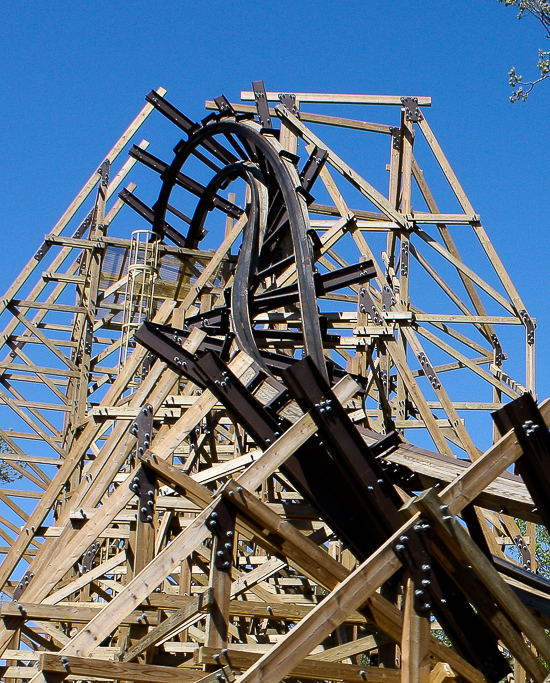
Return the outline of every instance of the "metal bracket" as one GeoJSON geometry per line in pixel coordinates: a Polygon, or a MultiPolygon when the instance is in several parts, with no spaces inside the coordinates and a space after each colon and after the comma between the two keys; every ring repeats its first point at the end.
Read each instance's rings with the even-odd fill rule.
{"type": "Polygon", "coordinates": [[[81,343],[78,349],[76,350],[77,362],[81,363],[84,354],[90,355],[92,354],[93,334],[93,325],[88,324],[88,320],[84,322],[85,328],[81,343]]]}
{"type": "Polygon", "coordinates": [[[137,455],[142,455],[148,448],[151,442],[153,422],[153,409],[151,404],[146,404],[142,409],[135,420],[130,429],[131,434],[137,437],[137,455]]]}
{"type": "Polygon", "coordinates": [[[362,313],[368,313],[372,318],[374,325],[378,326],[383,325],[384,321],[369,292],[367,287],[361,287],[359,294],[359,311],[362,313]]]}
{"type": "Polygon", "coordinates": [[[416,123],[420,121],[424,118],[420,109],[418,105],[418,98],[414,97],[402,97],[401,100],[405,112],[405,116],[406,120],[411,122],[416,123]]]}
{"type": "Polygon", "coordinates": [[[51,247],[52,246],[50,242],[46,241],[43,242],[43,243],[34,255],[34,259],[38,262],[44,257],[51,247]]]}
{"type": "Polygon", "coordinates": [[[525,309],[518,311],[521,318],[526,329],[527,338],[527,342],[529,345],[533,345],[535,341],[535,326],[531,318],[525,309]]]}
{"type": "Polygon", "coordinates": [[[409,273],[410,256],[410,252],[409,243],[407,240],[402,240],[401,245],[400,272],[402,277],[407,277],[409,273]]]}
{"type": "Polygon", "coordinates": [[[282,147],[278,152],[279,157],[288,161],[292,163],[296,168],[300,160],[300,156],[282,147]]]}
{"type": "Polygon", "coordinates": [[[404,561],[411,573],[414,589],[414,609],[419,614],[425,614],[431,610],[433,599],[431,587],[434,581],[430,549],[430,524],[425,520],[420,519],[413,527],[409,534],[400,536],[394,544],[393,549],[397,556],[404,561]]]}
{"type": "MultiPolygon", "coordinates": [[[[119,194],[119,198],[139,215],[152,225],[154,221],[154,211],[132,193],[124,188],[119,194]]],[[[173,241],[178,247],[185,247],[186,242],[184,236],[178,231],[165,221],[162,230],[161,238],[165,237],[173,241]]],[[[180,217],[184,216],[181,213],[180,217]]]]}
{"type": "Polygon", "coordinates": [[[26,589],[34,577],[34,573],[28,570],[21,578],[14,591],[13,596],[14,601],[18,600],[23,593],[26,589]]]}
{"type": "Polygon", "coordinates": [[[281,103],[295,116],[299,119],[299,109],[296,103],[296,98],[295,94],[290,94],[284,93],[286,94],[279,94],[278,97],[281,103]]]}
{"type": "Polygon", "coordinates": [[[236,511],[234,506],[230,504],[227,500],[222,498],[212,512],[206,523],[217,540],[214,550],[215,554],[214,565],[220,571],[229,572],[233,561],[235,534],[235,525],[236,511]]]}
{"type": "Polygon", "coordinates": [[[322,169],[328,157],[328,151],[324,149],[315,146],[313,150],[305,164],[303,169],[300,173],[300,178],[303,186],[306,191],[310,192],[322,169]]]}
{"type": "Polygon", "coordinates": [[[223,94],[213,99],[219,111],[222,116],[233,116],[237,115],[235,111],[226,97],[223,94]]]}
{"type": "Polygon", "coordinates": [[[517,535],[513,537],[514,543],[518,549],[520,553],[522,558],[523,568],[528,571],[532,571],[532,556],[530,551],[524,540],[523,536],[517,535]]]}
{"type": "Polygon", "coordinates": [[[98,169],[98,173],[100,174],[100,183],[102,187],[108,187],[109,181],[110,161],[106,158],[98,169]]]}
{"type": "Polygon", "coordinates": [[[150,371],[153,364],[156,359],[156,355],[151,352],[150,351],[145,358],[141,366],[141,370],[140,374],[142,382],[146,378],[150,371]]]}
{"type": "Polygon", "coordinates": [[[495,364],[500,367],[502,363],[506,358],[499,340],[496,334],[492,333],[490,336],[491,341],[495,354],[495,364]]]}
{"type": "Polygon", "coordinates": [[[272,121],[269,113],[269,109],[265,87],[263,81],[256,81],[252,83],[258,116],[262,127],[272,129],[272,121]]]}
{"type": "Polygon", "coordinates": [[[389,312],[392,306],[396,305],[396,300],[393,292],[391,288],[388,284],[384,284],[382,290],[382,311],[385,313],[389,312]]]}
{"type": "Polygon", "coordinates": [[[435,371],[429,360],[424,352],[418,352],[417,357],[419,362],[425,375],[430,382],[433,388],[437,390],[441,388],[441,384],[435,371]]]}
{"type": "Polygon", "coordinates": [[[88,572],[92,569],[93,561],[100,547],[100,541],[95,541],[90,547],[83,555],[82,568],[82,575],[88,572]]]}
{"type": "MultiPolygon", "coordinates": [[[[396,463],[381,457],[377,459],[392,483],[408,491],[420,490],[422,485],[418,476],[415,472],[408,467],[399,463],[396,463]]],[[[386,438],[391,438],[397,432],[391,432],[386,438]]]]}
{"type": "MultiPolygon", "coordinates": [[[[386,370],[380,369],[378,372],[380,381],[386,395],[388,394],[388,374],[386,370]]],[[[379,407],[383,407],[381,403],[379,407]]]]}
{"type": "Polygon", "coordinates": [[[401,148],[402,142],[402,138],[401,129],[397,127],[390,127],[390,133],[392,137],[392,148],[399,151],[401,148]]]}
{"type": "Polygon", "coordinates": [[[154,471],[142,464],[133,478],[129,488],[138,496],[139,502],[139,521],[144,522],[152,523],[154,518],[156,489],[158,484],[156,475],[154,471]]]}
{"type": "Polygon", "coordinates": [[[91,211],[74,232],[72,237],[75,239],[81,239],[86,232],[90,227],[92,222],[93,216],[93,211],[91,211]]]}
{"type": "MultiPolygon", "coordinates": [[[[169,172],[170,165],[160,159],[149,152],[134,144],[129,152],[129,155],[156,172],[161,176],[169,172]]],[[[176,184],[187,190],[192,194],[200,198],[204,193],[206,189],[202,184],[182,173],[177,173],[175,179],[176,184]]],[[[212,199],[212,206],[235,218],[239,218],[243,212],[241,208],[217,194],[212,199]]],[[[142,215],[148,220],[145,211],[142,215]]],[[[129,196],[127,203],[131,204],[131,200],[129,196]]],[[[126,193],[125,196],[128,194],[135,196],[131,193],[126,193]]]]}

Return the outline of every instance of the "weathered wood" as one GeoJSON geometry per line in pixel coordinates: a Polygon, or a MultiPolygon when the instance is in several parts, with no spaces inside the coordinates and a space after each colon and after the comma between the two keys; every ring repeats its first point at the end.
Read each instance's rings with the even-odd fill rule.
{"type": "Polygon", "coordinates": [[[40,655],[38,664],[40,671],[64,674],[69,673],[79,678],[96,677],[118,680],[134,681],[138,683],[194,683],[199,680],[203,683],[218,683],[215,672],[206,676],[201,671],[154,665],[146,665],[102,660],[85,657],[67,656],[45,653],[40,655]],[[67,658],[62,660],[62,656],[67,658]]]}
{"type": "MultiPolygon", "coordinates": [[[[367,680],[376,683],[387,683],[399,680],[399,671],[362,665],[354,665],[323,661],[318,660],[308,656],[301,664],[297,664],[293,669],[291,675],[301,678],[321,680],[340,680],[349,683],[361,683],[367,680]]],[[[233,669],[246,669],[253,665],[260,657],[260,653],[229,649],[223,658],[228,661],[233,669]]],[[[216,662],[213,656],[217,651],[205,647],[199,649],[195,656],[197,663],[215,664],[216,662]]]]}
{"type": "Polygon", "coordinates": [[[429,647],[430,623],[429,614],[420,615],[416,613],[414,606],[414,583],[409,575],[404,582],[404,603],[403,616],[404,630],[401,648],[401,683],[428,683],[430,676],[430,660],[429,647]]]}
{"type": "MultiPolygon", "coordinates": [[[[238,668],[240,681],[277,682],[287,676],[316,680],[424,683],[487,683],[479,670],[430,634],[429,618],[414,611],[413,566],[402,568],[393,543],[413,530],[421,515],[432,518],[431,554],[452,576],[493,635],[514,655],[517,676],[543,682],[546,673],[538,657],[550,660],[546,615],[533,615],[530,609],[546,608],[547,594],[541,581],[502,577],[486,558],[487,547],[499,556],[511,542],[528,554],[540,516],[522,480],[506,471],[522,454],[513,431],[482,453],[469,429],[471,411],[498,410],[504,402],[534,388],[534,325],[418,105],[429,105],[429,98],[301,93],[279,97],[255,85],[258,107],[236,104],[185,135],[205,135],[193,152],[204,186],[220,171],[229,174],[205,215],[204,229],[215,227],[220,206],[224,211],[219,249],[209,252],[196,234],[198,248],[159,245],[160,260],[151,294],[157,322],[183,332],[165,332],[197,359],[210,347],[221,355],[267,413],[253,411],[249,422],[232,413],[233,400],[253,400],[218,376],[212,392],[191,381],[180,358],[152,361],[140,347],[118,368],[121,313],[129,314],[127,293],[131,240],[105,234],[125,203],[113,195],[141,154],[136,150],[109,184],[104,177],[93,209],[79,226],[75,214],[101,176],[95,173],[0,304],[7,322],[0,336],[3,412],[16,416],[16,431],[0,428],[7,462],[26,483],[0,492],[2,553],[1,588],[15,600],[1,604],[0,647],[8,661],[2,673],[10,681],[89,680],[229,682],[238,668]],[[330,382],[339,405],[359,428],[366,447],[355,482],[334,455],[340,495],[360,496],[363,517],[373,495],[383,516],[382,488],[404,502],[402,528],[388,540],[384,520],[364,519],[364,533],[377,523],[384,543],[359,563],[332,528],[335,509],[322,503],[332,484],[313,477],[297,491],[285,474],[285,463],[304,445],[293,465],[311,473],[316,453],[333,424],[330,406],[322,402],[306,415],[285,389],[283,368],[305,353],[304,348],[338,362],[356,376],[330,382]],[[386,195],[351,167],[307,127],[309,123],[353,130],[357,138],[374,133],[389,146],[389,187],[386,195]],[[238,350],[242,344],[229,290],[241,281],[252,228],[266,272],[249,286],[251,356],[238,350]],[[417,127],[421,129],[463,212],[441,212],[412,151],[417,127]],[[304,102],[398,105],[397,126],[301,111],[304,102]],[[525,379],[511,376],[504,354],[517,352],[505,335],[512,324],[526,327],[525,379]],[[459,230],[461,246],[472,232],[487,256],[491,273],[477,270],[458,251],[453,234],[459,230]],[[230,551],[210,529],[218,504],[236,514],[230,551]],[[265,174],[267,202],[253,227],[256,186],[241,181],[225,191],[241,171],[265,174]],[[148,504],[135,481],[144,466],[159,477],[148,504]],[[452,518],[470,505],[481,506],[470,537],[452,518]],[[321,313],[319,349],[304,325],[304,313],[321,313]],[[254,311],[257,296],[283,294],[278,309],[254,311]],[[297,246],[317,276],[305,283],[303,265],[291,258],[297,246]],[[152,405],[152,424],[144,435],[139,420],[146,403],[152,405]],[[253,347],[279,355],[262,369],[253,347]],[[427,433],[439,454],[412,445],[427,433]],[[234,562],[216,568],[218,552],[232,552],[234,562]],[[152,505],[151,522],[138,521],[140,505],[152,505]],[[374,275],[366,280],[356,264],[372,261],[374,275]],[[349,267],[341,289],[323,288],[349,267]],[[425,211],[414,208],[415,181],[425,202],[425,211]],[[490,296],[502,310],[486,312],[481,297],[490,296]],[[441,488],[411,499],[407,493],[439,484],[441,488]],[[525,536],[513,520],[516,515],[530,523],[525,536]],[[21,288],[41,262],[39,281],[21,288]],[[418,246],[427,242],[436,251],[433,261],[418,246]],[[325,205],[310,198],[326,190],[325,205]],[[396,429],[400,436],[383,442],[385,434],[396,429]],[[364,207],[353,209],[359,191],[364,207]],[[459,447],[471,460],[455,458],[459,447]],[[259,110],[262,124],[250,119],[259,110]],[[301,240],[295,242],[299,217],[301,240]]],[[[154,105],[185,130],[191,122],[153,92],[132,131],[154,105]]],[[[182,215],[174,193],[168,211],[185,223],[195,218],[182,215]]],[[[549,402],[539,406],[544,420],[550,423],[549,402]]],[[[178,183],[195,171],[184,163],[178,183]]],[[[123,136],[109,158],[110,162],[129,138],[123,136]]],[[[169,189],[170,163],[160,180],[169,189]]],[[[207,108],[227,107],[221,98],[207,108]]]]}

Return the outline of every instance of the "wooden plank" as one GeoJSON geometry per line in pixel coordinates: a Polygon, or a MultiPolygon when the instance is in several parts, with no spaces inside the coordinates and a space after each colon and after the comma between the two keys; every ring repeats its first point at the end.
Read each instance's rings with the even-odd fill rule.
{"type": "MultiPolygon", "coordinates": [[[[385,134],[391,134],[391,126],[387,125],[334,116],[321,115],[309,112],[300,111],[300,119],[304,122],[335,126],[341,128],[345,128],[385,134]]],[[[255,114],[257,110],[255,106],[230,103],[236,113],[250,113],[255,114]]],[[[213,100],[207,100],[205,103],[205,108],[211,110],[218,110],[217,106],[213,100]]],[[[275,109],[270,107],[269,110],[270,116],[275,117],[276,115],[275,109]]]]}
{"type": "Polygon", "coordinates": [[[118,553],[104,562],[94,567],[88,572],[68,583],[42,600],[42,604],[47,605],[54,605],[74,593],[75,593],[98,578],[107,574],[126,561],[126,550],[118,553]]]}
{"type": "MultiPolygon", "coordinates": [[[[351,94],[308,93],[300,92],[294,94],[298,102],[319,103],[352,104],[387,105],[403,106],[402,100],[401,96],[375,95],[351,94]]],[[[241,91],[240,96],[242,101],[254,101],[254,93],[251,91],[241,91]]],[[[421,96],[417,96],[419,106],[431,106],[431,97],[421,96]]],[[[279,93],[272,91],[266,91],[267,101],[279,102],[279,93]]]]}
{"type": "MultiPolygon", "coordinates": [[[[232,600],[230,604],[230,612],[231,616],[241,616],[251,618],[257,618],[274,620],[295,621],[299,621],[305,617],[313,608],[313,606],[287,603],[278,603],[268,604],[264,602],[256,602],[248,600],[232,600]]],[[[367,622],[366,617],[357,612],[349,615],[344,623],[358,625],[365,625],[367,622]]],[[[316,656],[317,660],[322,657],[316,656]]]]}
{"type": "Polygon", "coordinates": [[[81,679],[97,677],[110,680],[126,680],[138,683],[194,683],[199,680],[203,683],[218,683],[216,676],[217,672],[206,675],[201,671],[197,670],[147,664],[134,664],[125,662],[107,661],[93,658],[62,655],[58,654],[42,653],[39,658],[38,665],[39,670],[49,673],[70,674],[81,679]]]}
{"type": "MultiPolygon", "coordinates": [[[[473,442],[469,433],[466,429],[444,387],[434,369],[435,376],[432,381],[432,387],[438,398],[452,426],[460,440],[462,446],[471,460],[477,459],[479,452],[473,442]]],[[[410,346],[412,350],[418,358],[428,358],[414,330],[410,327],[402,326],[401,333],[410,346]]]]}
{"type": "Polygon", "coordinates": [[[457,677],[455,673],[450,665],[444,662],[438,662],[434,667],[430,675],[430,683],[453,683],[457,677]]]}
{"type": "Polygon", "coordinates": [[[78,373],[74,371],[66,370],[57,368],[38,366],[31,364],[14,363],[4,361],[0,363],[0,370],[11,370],[21,372],[25,372],[57,376],[69,378],[70,377],[75,377],[78,373]]]}
{"type": "MultiPolygon", "coordinates": [[[[58,621],[80,623],[89,623],[103,608],[103,604],[91,605],[67,605],[62,603],[51,605],[23,602],[0,602],[0,617],[19,617],[23,615],[26,619],[34,621],[58,621]]],[[[146,613],[142,610],[129,613],[120,623],[133,624],[141,623],[137,620],[145,615],[147,624],[155,627],[158,623],[158,614],[150,611],[146,613]]]]}
{"type": "MultiPolygon", "coordinates": [[[[301,664],[297,664],[292,670],[290,675],[298,678],[343,681],[347,683],[364,683],[368,681],[375,683],[398,683],[400,675],[398,670],[361,665],[345,664],[318,660],[312,657],[307,657],[301,664]]],[[[224,657],[233,669],[245,669],[251,666],[261,657],[261,653],[246,651],[239,649],[230,648],[224,657]]],[[[211,648],[203,647],[198,650],[194,656],[198,664],[215,664],[214,655],[219,653],[211,648]]]]}
{"type": "MultiPolygon", "coordinates": [[[[4,560],[0,568],[0,586],[4,587],[11,574],[17,565],[22,554],[27,548],[33,537],[34,532],[45,520],[66,482],[87,452],[90,444],[99,433],[101,428],[91,423],[80,433],[77,447],[73,449],[70,455],[66,457],[48,489],[44,493],[40,502],[33,512],[21,533],[14,543],[8,555],[4,560]]],[[[145,351],[136,350],[115,382],[106,395],[104,402],[108,404],[116,400],[125,388],[129,377],[133,376],[137,367],[145,355],[145,351]]],[[[161,307],[156,317],[157,322],[163,322],[173,307],[168,303],[161,307]]],[[[31,589],[30,594],[33,599],[39,601],[48,594],[49,588],[45,586],[45,592],[34,594],[31,589]]],[[[88,481],[84,480],[82,486],[85,490],[88,485],[88,481]]],[[[95,540],[95,536],[89,544],[95,540]]],[[[122,489],[118,490],[123,493],[122,489]]]]}
{"type": "MultiPolygon", "coordinates": [[[[417,160],[413,160],[413,173],[423,197],[428,207],[431,212],[438,212],[439,210],[434,198],[424,178],[423,174],[416,161],[417,160]]],[[[478,293],[470,279],[463,273],[459,271],[459,276],[466,290],[475,310],[479,314],[485,314],[485,308],[478,293]]],[[[448,228],[444,224],[439,224],[438,229],[448,250],[458,259],[462,260],[455,243],[448,228]]],[[[480,328],[482,332],[490,342],[491,336],[496,332],[490,324],[489,326],[480,328]]]]}

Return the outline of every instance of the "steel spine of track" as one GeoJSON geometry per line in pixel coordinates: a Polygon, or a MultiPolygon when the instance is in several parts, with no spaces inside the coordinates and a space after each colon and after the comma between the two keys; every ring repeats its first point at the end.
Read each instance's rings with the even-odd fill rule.
{"type": "MultiPolygon", "coordinates": [[[[153,229],[161,235],[170,195],[185,162],[198,146],[205,144],[217,135],[233,134],[247,149],[251,145],[259,152],[273,173],[287,211],[295,259],[299,297],[304,333],[304,341],[305,353],[311,357],[326,378],[327,376],[326,363],[323,348],[314,278],[313,254],[308,235],[309,217],[297,170],[289,161],[282,158],[280,153],[284,151],[274,137],[262,134],[260,125],[250,121],[240,122],[228,120],[221,120],[204,126],[191,134],[188,140],[177,149],[174,159],[162,176],[163,184],[154,207],[155,212],[153,229]]],[[[200,219],[192,222],[185,245],[192,247],[201,239],[197,229],[200,219]]]]}

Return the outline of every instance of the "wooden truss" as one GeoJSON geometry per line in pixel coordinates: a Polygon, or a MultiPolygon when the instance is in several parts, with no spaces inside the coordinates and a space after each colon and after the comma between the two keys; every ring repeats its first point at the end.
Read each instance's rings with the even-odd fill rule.
{"type": "Polygon", "coordinates": [[[260,81],[234,105],[222,96],[205,104],[210,113],[200,124],[191,121],[156,91],[61,218],[1,301],[0,376],[2,471],[16,480],[0,489],[1,582],[0,635],[4,681],[106,681],[275,683],[285,678],[362,683],[470,681],[495,683],[513,671],[515,681],[545,681],[550,660],[550,582],[536,572],[536,525],[549,526],[550,403],[535,403],[535,326],[425,118],[430,98],[266,92],[260,81]],[[172,162],[150,154],[145,140],[132,147],[124,164],[118,158],[152,111],[174,123],[176,149],[172,162]],[[396,119],[392,125],[341,117],[342,108],[368,105],[396,119]],[[138,198],[132,177],[141,165],[150,168],[155,205],[138,198]],[[335,133],[362,170],[350,167],[324,140],[335,133]],[[310,113],[311,104],[333,104],[339,116],[310,113]],[[390,176],[387,193],[380,188],[384,163],[390,176]],[[390,156],[376,166],[383,141],[390,156]],[[483,423],[488,411],[494,411],[494,428],[483,423]],[[435,176],[431,190],[421,168],[435,176]]]}

